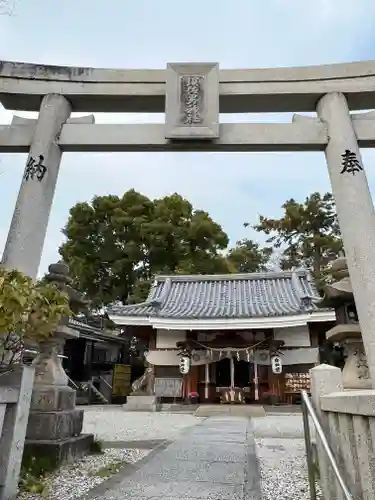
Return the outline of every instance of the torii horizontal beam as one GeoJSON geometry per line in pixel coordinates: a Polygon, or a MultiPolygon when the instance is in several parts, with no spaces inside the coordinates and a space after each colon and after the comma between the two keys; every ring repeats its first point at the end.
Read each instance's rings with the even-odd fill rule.
{"type": "MultiPolygon", "coordinates": [[[[6,109],[29,111],[38,111],[44,95],[56,93],[65,96],[71,104],[74,112],[104,112],[165,113],[166,78],[166,70],[141,69],[137,70],[108,69],[43,65],[6,61],[0,61],[0,101],[6,109]]],[[[237,113],[292,112],[315,111],[317,103],[322,96],[330,92],[340,92],[345,93],[350,110],[362,110],[375,108],[375,61],[289,68],[249,69],[219,70],[220,113],[237,113]]]]}
{"type": "MultiPolygon", "coordinates": [[[[220,124],[220,138],[212,141],[173,141],[165,139],[164,135],[165,129],[164,124],[93,124],[92,117],[72,118],[63,127],[57,142],[63,152],[109,152],[186,151],[217,152],[224,151],[231,152],[324,151],[328,141],[328,135],[325,125],[317,119],[299,115],[295,115],[292,123],[276,124],[272,123],[220,124]]],[[[17,117],[12,122],[17,124],[0,126],[0,152],[13,153],[28,153],[32,141],[36,120],[29,120],[17,117]]],[[[369,112],[364,114],[352,115],[353,124],[358,140],[359,146],[367,148],[375,147],[375,112],[369,112]]]]}

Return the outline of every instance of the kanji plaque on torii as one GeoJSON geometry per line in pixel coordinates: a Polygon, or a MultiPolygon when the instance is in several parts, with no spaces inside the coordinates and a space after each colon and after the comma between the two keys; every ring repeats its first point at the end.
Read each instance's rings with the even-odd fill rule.
{"type": "Polygon", "coordinates": [[[166,139],[214,139],[219,137],[219,65],[215,63],[190,64],[168,63],[166,74],[166,103],[165,110],[166,116],[165,135],[166,139]]]}

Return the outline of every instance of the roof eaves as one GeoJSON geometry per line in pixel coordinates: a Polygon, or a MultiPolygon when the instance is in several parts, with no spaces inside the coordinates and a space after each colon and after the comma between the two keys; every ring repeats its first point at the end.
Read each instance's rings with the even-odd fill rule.
{"type": "Polygon", "coordinates": [[[69,318],[68,322],[68,326],[69,326],[78,330],[82,330],[91,332],[95,333],[104,332],[101,329],[80,321],[73,318],[69,318]]]}
{"type": "Polygon", "coordinates": [[[115,314],[120,310],[122,314],[127,315],[127,314],[131,315],[134,310],[146,308],[150,307],[155,308],[160,307],[160,303],[161,303],[159,299],[151,299],[140,303],[123,305],[114,305],[106,307],[105,309],[108,315],[115,314]]]}
{"type": "Polygon", "coordinates": [[[150,318],[150,324],[155,328],[162,328],[180,330],[213,330],[218,329],[222,330],[249,329],[285,328],[289,327],[302,326],[310,323],[330,321],[335,321],[335,315],[333,311],[316,311],[301,313],[293,315],[276,316],[268,317],[240,318],[171,318],[155,317],[157,318],[150,318]]]}
{"type": "MultiPolygon", "coordinates": [[[[161,282],[169,280],[172,282],[179,281],[189,282],[204,281],[235,281],[240,280],[244,281],[248,280],[265,279],[274,279],[291,277],[293,271],[261,271],[263,272],[251,273],[221,274],[209,275],[210,274],[202,275],[159,275],[155,276],[155,282],[161,282]]],[[[299,270],[294,272],[298,275],[301,276],[306,274],[306,270],[299,270]]]]}
{"type": "Polygon", "coordinates": [[[111,316],[111,319],[116,325],[121,326],[151,326],[152,324],[152,320],[157,317],[156,316],[152,317],[147,315],[141,316],[129,316],[117,315],[115,314],[111,316]]]}

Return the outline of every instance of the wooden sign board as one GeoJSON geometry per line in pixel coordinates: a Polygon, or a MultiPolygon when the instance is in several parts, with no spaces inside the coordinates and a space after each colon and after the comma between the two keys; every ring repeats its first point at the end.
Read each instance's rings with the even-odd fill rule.
{"type": "Polygon", "coordinates": [[[177,398],[182,396],[182,378],[155,378],[155,395],[158,397],[164,397],[177,398]]]}
{"type": "Polygon", "coordinates": [[[112,384],[112,395],[116,397],[124,397],[128,395],[131,391],[131,369],[130,365],[115,364],[114,366],[112,384]]]}

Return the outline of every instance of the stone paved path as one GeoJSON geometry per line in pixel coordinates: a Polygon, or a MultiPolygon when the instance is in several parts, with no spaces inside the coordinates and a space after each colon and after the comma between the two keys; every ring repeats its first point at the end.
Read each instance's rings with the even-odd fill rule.
{"type": "Polygon", "coordinates": [[[208,418],[182,435],[172,444],[154,455],[139,468],[106,491],[102,491],[95,499],[118,500],[151,500],[172,499],[193,500],[197,499],[218,500],[261,500],[259,472],[249,418],[236,417],[228,415],[208,418]]]}

